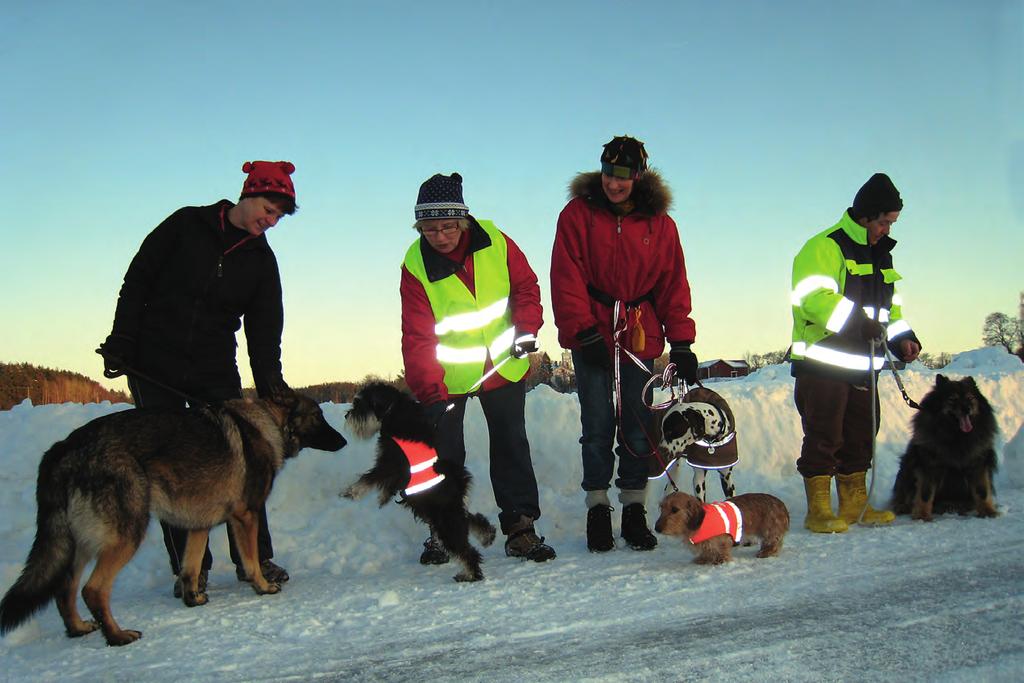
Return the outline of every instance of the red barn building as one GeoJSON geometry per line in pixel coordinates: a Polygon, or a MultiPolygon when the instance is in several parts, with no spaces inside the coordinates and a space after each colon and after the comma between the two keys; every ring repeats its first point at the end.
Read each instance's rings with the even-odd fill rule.
{"type": "Polygon", "coordinates": [[[743,360],[731,360],[715,359],[700,363],[698,367],[698,378],[702,380],[714,378],[726,378],[748,376],[750,369],[748,363],[743,360]]]}

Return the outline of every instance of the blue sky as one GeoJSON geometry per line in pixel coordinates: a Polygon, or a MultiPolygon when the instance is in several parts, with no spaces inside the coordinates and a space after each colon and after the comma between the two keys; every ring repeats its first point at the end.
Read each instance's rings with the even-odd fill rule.
{"type": "MultiPolygon", "coordinates": [[[[893,233],[906,313],[930,353],[979,347],[983,318],[992,311],[1016,313],[1024,241],[1024,1],[930,1],[892,2],[517,2],[353,2],[243,3],[14,2],[6,5],[0,88],[0,195],[4,208],[0,277],[5,295],[0,359],[66,368],[99,378],[101,365],[93,350],[108,332],[123,271],[146,234],[177,207],[237,197],[246,159],[291,160],[301,209],[268,234],[282,268],[286,304],[285,377],[295,385],[400,371],[398,267],[412,238],[412,210],[419,184],[435,172],[460,172],[472,214],[493,220],[521,245],[539,276],[546,305],[553,227],[575,173],[596,168],[602,144],[618,133],[639,137],[676,195],[674,209],[690,273],[699,358],[733,357],[785,348],[789,341],[788,279],[793,256],[807,238],[836,221],[862,183],[876,170],[890,173],[906,205],[893,233]]],[[[558,356],[554,325],[547,305],[541,347],[558,356]]]]}

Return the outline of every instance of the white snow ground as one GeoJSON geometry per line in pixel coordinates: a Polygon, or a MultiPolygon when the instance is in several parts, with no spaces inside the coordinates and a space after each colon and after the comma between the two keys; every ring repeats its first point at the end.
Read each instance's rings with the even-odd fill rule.
{"type": "MultiPolygon", "coordinates": [[[[1024,434],[1022,430],[1024,365],[999,349],[988,348],[961,354],[942,372],[955,377],[972,373],[998,412],[1000,471],[996,479],[1000,518],[945,517],[928,524],[901,518],[890,528],[858,528],[832,537],[803,530],[804,499],[794,462],[801,436],[787,366],[771,366],[747,378],[715,384],[738,417],[741,461],[735,474],[739,490],[772,492],[788,504],[794,522],[780,557],[757,560],[753,548],[739,548],[731,565],[699,568],[678,540],[662,537],[656,551],[643,553],[621,548],[600,556],[585,551],[577,399],[540,387],[527,397],[528,424],[544,513],[538,528],[559,553],[555,561],[538,565],[504,557],[500,539],[484,552],[486,581],[472,585],[453,582],[454,566],[422,567],[416,561],[425,532],[404,509],[339,499],[337,493],[371,463],[371,444],[353,441],[337,455],[307,450],[281,472],[269,504],[277,559],[293,576],[280,595],[260,597],[234,579],[223,530],[211,534],[215,559],[208,606],[190,609],[171,597],[171,579],[156,523],[136,557],[119,577],[111,604],[122,626],[143,630],[143,639],[123,648],[107,648],[100,633],[69,641],[53,605],[0,641],[0,680],[219,681],[458,681],[627,681],[752,680],[837,681],[1018,681],[1024,679],[1024,434]]],[[[0,585],[5,592],[20,571],[35,532],[35,482],[38,459],[48,446],[88,420],[126,406],[65,404],[34,407],[26,403],[0,414],[0,585]]],[[[885,503],[909,432],[910,409],[902,402],[890,375],[881,375],[882,418],[874,502],[885,503]]],[[[471,507],[497,519],[487,473],[486,434],[477,401],[471,404],[467,420],[469,466],[476,476],[471,507]]],[[[916,363],[903,373],[909,394],[920,399],[936,374],[916,363]]],[[[328,419],[340,429],[347,406],[327,404],[328,419]]],[[[652,524],[662,489],[660,481],[648,495],[652,524]]],[[[689,487],[689,471],[680,474],[680,487],[689,487]]]]}

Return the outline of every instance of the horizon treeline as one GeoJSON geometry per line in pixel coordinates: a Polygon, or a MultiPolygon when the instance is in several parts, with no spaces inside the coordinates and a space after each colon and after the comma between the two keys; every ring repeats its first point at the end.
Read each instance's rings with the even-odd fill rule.
{"type": "Polygon", "coordinates": [[[107,389],[94,380],[75,372],[36,366],[28,363],[0,363],[0,410],[8,410],[28,397],[34,405],[71,402],[78,403],[87,403],[107,401],[114,403],[131,403],[131,397],[124,392],[107,389]]]}
{"type": "MultiPolygon", "coordinates": [[[[29,363],[0,363],[0,410],[8,410],[28,398],[35,405],[71,402],[82,403],[109,401],[113,403],[133,403],[132,397],[126,392],[107,389],[94,380],[71,371],[36,366],[29,363]]],[[[320,403],[350,403],[360,387],[369,381],[383,381],[408,392],[403,373],[391,379],[370,374],[358,381],[338,381],[293,388],[320,403]]],[[[531,371],[526,381],[529,390],[541,383],[550,385],[560,392],[572,391],[575,387],[574,378],[565,379],[553,375],[551,361],[547,353],[530,354],[531,371]]],[[[258,398],[254,388],[245,388],[242,395],[247,398],[258,398]]]]}

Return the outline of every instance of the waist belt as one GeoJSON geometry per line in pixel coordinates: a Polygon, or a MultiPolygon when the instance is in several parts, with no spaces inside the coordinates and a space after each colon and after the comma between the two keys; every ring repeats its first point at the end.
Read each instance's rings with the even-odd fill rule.
{"type": "MultiPolygon", "coordinates": [[[[602,304],[609,307],[614,307],[616,299],[588,283],[587,290],[590,297],[602,304]]],[[[626,309],[636,308],[646,301],[654,305],[655,300],[653,289],[643,295],[633,300],[624,302],[626,309]]]]}

